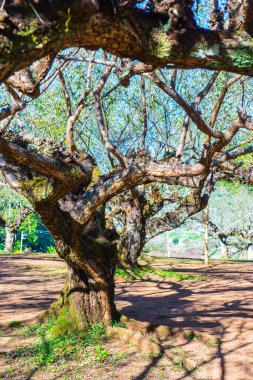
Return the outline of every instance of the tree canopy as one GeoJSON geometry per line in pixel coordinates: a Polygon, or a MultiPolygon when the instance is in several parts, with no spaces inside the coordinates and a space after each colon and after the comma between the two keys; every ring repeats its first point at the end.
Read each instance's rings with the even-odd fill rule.
{"type": "MultiPolygon", "coordinates": [[[[162,203],[169,187],[181,189],[183,194],[173,207],[167,204],[163,215],[151,215],[147,224],[152,233],[180,224],[188,217],[206,207],[215,182],[222,179],[253,183],[251,160],[239,158],[253,154],[252,138],[253,124],[251,94],[252,80],[245,76],[253,73],[252,26],[252,1],[222,3],[187,0],[142,1],[100,0],[69,1],[47,0],[28,1],[14,0],[9,2],[3,1],[0,10],[0,63],[2,84],[0,88],[1,107],[0,114],[0,167],[5,183],[28,200],[34,211],[51,233],[59,256],[67,262],[69,275],[59,300],[50,310],[61,323],[63,319],[69,328],[78,329],[102,320],[107,323],[118,317],[114,302],[114,274],[119,255],[119,232],[112,223],[108,226],[108,209],[118,195],[123,194],[127,220],[132,223],[133,219],[127,211],[129,204],[134,205],[136,214],[143,220],[154,181],[159,187],[158,193],[162,203]],[[202,68],[197,71],[181,71],[180,68],[202,68]],[[144,199],[145,207],[140,202],[144,199]]],[[[132,236],[127,236],[126,241],[138,240],[132,228],[132,236]]],[[[146,232],[140,222],[140,233],[146,232]]]]}

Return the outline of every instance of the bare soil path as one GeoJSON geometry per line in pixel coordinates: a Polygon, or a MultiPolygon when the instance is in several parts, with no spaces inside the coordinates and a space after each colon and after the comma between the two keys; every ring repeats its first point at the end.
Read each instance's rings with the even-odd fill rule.
{"type": "MultiPolygon", "coordinates": [[[[206,333],[220,337],[215,346],[210,348],[199,339],[186,343],[178,339],[170,343],[177,352],[183,349],[183,355],[194,355],[202,359],[200,374],[194,373],[166,372],[162,365],[162,359],[151,359],[148,364],[136,364],[135,372],[126,372],[125,378],[121,373],[110,378],[117,379],[167,379],[172,380],[183,379],[228,380],[253,380],[253,263],[215,263],[206,268],[198,261],[183,260],[155,259],[154,264],[158,268],[168,269],[172,268],[178,271],[204,275],[208,281],[193,282],[185,280],[180,282],[168,281],[148,281],[118,282],[116,289],[116,302],[122,313],[139,321],[148,322],[154,325],[160,325],[206,333]]],[[[13,256],[1,255],[0,274],[0,325],[5,325],[14,320],[22,322],[33,318],[47,308],[57,297],[63,285],[66,271],[64,263],[55,257],[45,256],[13,256]]],[[[172,349],[167,342],[164,350],[172,349]]],[[[108,379],[102,376],[97,378],[108,379]]],[[[85,376],[79,378],[86,380],[85,376]]]]}

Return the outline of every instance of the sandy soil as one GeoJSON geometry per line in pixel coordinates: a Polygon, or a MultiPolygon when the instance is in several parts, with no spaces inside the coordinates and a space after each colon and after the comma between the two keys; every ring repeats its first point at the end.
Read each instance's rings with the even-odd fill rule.
{"type": "MultiPolygon", "coordinates": [[[[253,378],[253,263],[226,263],[214,264],[205,269],[200,262],[180,261],[162,259],[154,261],[155,265],[164,269],[172,268],[178,271],[206,275],[207,281],[198,282],[186,281],[177,282],[171,281],[154,282],[150,281],[118,282],[116,290],[116,302],[122,313],[139,321],[148,322],[152,325],[160,325],[173,327],[175,331],[184,329],[220,337],[216,344],[209,346],[200,339],[189,342],[178,338],[173,341],[164,341],[163,353],[169,356],[174,349],[178,352],[182,350],[184,356],[195,357],[200,363],[201,371],[196,374],[185,374],[174,372],[168,372],[163,367],[164,354],[159,358],[133,364],[134,370],[126,370],[126,376],[116,373],[114,379],[168,379],[249,380],[253,378]]],[[[23,322],[33,318],[47,308],[57,297],[64,282],[65,272],[65,266],[62,261],[42,256],[1,256],[0,275],[0,324],[5,325],[14,320],[23,322]]],[[[4,350],[4,340],[2,339],[0,350],[4,350]]],[[[79,379],[89,379],[85,375],[79,379]]],[[[99,379],[108,379],[100,375],[99,379]]]]}

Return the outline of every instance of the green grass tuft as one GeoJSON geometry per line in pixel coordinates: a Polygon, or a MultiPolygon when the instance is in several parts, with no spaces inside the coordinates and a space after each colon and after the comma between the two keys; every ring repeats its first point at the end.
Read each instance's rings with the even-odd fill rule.
{"type": "Polygon", "coordinates": [[[30,345],[18,348],[13,352],[8,355],[14,358],[19,357],[25,359],[29,359],[31,363],[36,366],[46,365],[49,363],[53,363],[64,358],[76,356],[83,350],[91,346],[95,346],[94,361],[104,361],[109,354],[108,351],[103,349],[102,345],[107,342],[106,328],[104,324],[90,325],[89,329],[81,334],[67,333],[64,335],[56,338],[51,335],[56,321],[55,320],[51,320],[46,323],[33,326],[25,326],[19,334],[26,337],[33,336],[36,338],[36,342],[30,345]]]}
{"type": "Polygon", "coordinates": [[[8,326],[11,328],[21,328],[22,324],[21,326],[21,322],[17,321],[13,320],[15,321],[11,321],[8,326]]]}
{"type": "Polygon", "coordinates": [[[186,280],[197,281],[204,281],[206,280],[204,276],[192,274],[188,274],[177,272],[173,270],[158,270],[151,268],[142,268],[140,269],[136,268],[132,269],[130,273],[127,272],[122,269],[117,268],[115,274],[117,276],[129,279],[134,278],[145,278],[146,275],[152,274],[161,276],[165,278],[170,278],[174,279],[178,281],[186,280]]]}

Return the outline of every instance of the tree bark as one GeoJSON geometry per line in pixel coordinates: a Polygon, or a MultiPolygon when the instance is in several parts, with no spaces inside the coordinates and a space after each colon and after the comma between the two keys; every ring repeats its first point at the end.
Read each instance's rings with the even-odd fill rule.
{"type": "Polygon", "coordinates": [[[140,256],[145,244],[146,243],[142,243],[142,239],[139,232],[135,230],[136,231],[128,231],[128,232],[127,236],[123,236],[120,242],[119,249],[119,261],[120,265],[126,268],[134,269],[139,267],[138,260],[139,256],[140,256]]]}
{"type": "Polygon", "coordinates": [[[124,268],[128,267],[132,269],[138,267],[138,258],[140,255],[145,244],[146,233],[145,230],[145,218],[143,214],[143,203],[140,196],[136,196],[138,197],[132,198],[123,205],[123,209],[125,214],[125,223],[124,228],[121,235],[119,246],[119,259],[120,263],[124,268]]]}
{"type": "Polygon", "coordinates": [[[10,227],[6,226],[5,229],[6,233],[5,242],[5,246],[4,248],[5,252],[9,253],[13,253],[15,237],[15,233],[10,227]]]}
{"type": "Polygon", "coordinates": [[[44,205],[37,210],[42,221],[48,228],[54,239],[59,256],[66,261],[68,268],[68,277],[59,299],[55,304],[53,304],[50,311],[57,320],[55,330],[57,334],[63,334],[67,331],[80,331],[86,328],[92,323],[105,322],[103,323],[108,324],[118,316],[114,302],[114,275],[117,258],[117,249],[114,241],[115,235],[114,231],[104,229],[104,214],[98,211],[85,228],[55,205],[48,208],[44,205]]]}
{"type": "Polygon", "coordinates": [[[58,301],[51,306],[50,313],[57,318],[56,324],[54,328],[54,335],[63,335],[69,331],[76,332],[80,332],[86,329],[90,324],[102,322],[108,324],[113,320],[117,319],[117,314],[114,302],[114,282],[113,278],[114,268],[110,276],[103,276],[102,271],[92,276],[81,268],[80,266],[77,266],[72,263],[67,263],[68,269],[68,277],[65,284],[58,301]]]}
{"type": "MultiPolygon", "coordinates": [[[[74,46],[81,46],[92,50],[102,48],[114,54],[138,60],[156,66],[164,66],[169,63],[182,68],[193,68],[198,67],[238,72],[247,75],[252,75],[253,69],[253,61],[252,34],[252,27],[246,26],[252,24],[252,17],[247,17],[248,21],[245,26],[246,33],[237,29],[220,31],[203,29],[195,25],[193,17],[182,8],[183,17],[179,17],[179,23],[168,15],[151,14],[132,7],[114,7],[119,2],[102,0],[66,1],[55,1],[41,0],[36,3],[36,12],[29,2],[14,1],[5,3],[0,15],[1,30],[0,35],[1,46],[0,57],[0,80],[2,81],[15,72],[50,54],[55,55],[62,49],[74,46]],[[183,28],[180,24],[184,19],[183,28]]],[[[178,15],[178,9],[171,9],[171,15],[178,15]]],[[[247,15],[252,13],[247,11],[247,15]]]]}

